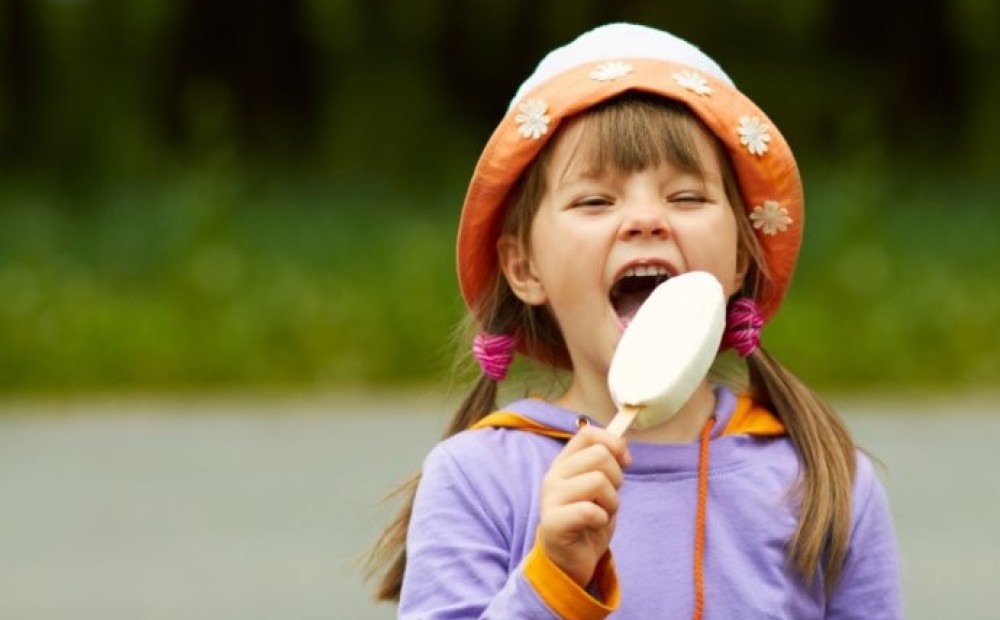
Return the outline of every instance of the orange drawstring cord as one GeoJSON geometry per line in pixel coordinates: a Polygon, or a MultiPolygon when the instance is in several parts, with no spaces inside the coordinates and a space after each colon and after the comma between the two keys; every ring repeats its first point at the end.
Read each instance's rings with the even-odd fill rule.
{"type": "Polygon", "coordinates": [[[703,564],[707,502],[708,470],[710,433],[715,421],[714,416],[709,419],[701,431],[699,462],[697,511],[696,515],[694,557],[694,584],[695,590],[694,611],[693,620],[701,620],[704,608],[704,587],[703,564]]]}

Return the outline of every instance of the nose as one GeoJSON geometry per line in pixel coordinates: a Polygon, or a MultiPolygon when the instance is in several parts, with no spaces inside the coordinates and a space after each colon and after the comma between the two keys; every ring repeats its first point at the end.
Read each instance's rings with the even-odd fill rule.
{"type": "Polygon", "coordinates": [[[647,238],[660,239],[668,237],[670,230],[663,205],[647,204],[633,206],[625,211],[620,232],[621,239],[640,239],[647,238]]]}

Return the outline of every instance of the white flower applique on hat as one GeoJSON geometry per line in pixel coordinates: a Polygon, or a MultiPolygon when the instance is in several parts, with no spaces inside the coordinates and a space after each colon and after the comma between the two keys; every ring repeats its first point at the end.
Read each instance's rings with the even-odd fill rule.
{"type": "Polygon", "coordinates": [[[688,70],[681,70],[683,71],[674,72],[672,76],[676,83],[682,87],[693,92],[698,95],[703,96],[712,94],[712,89],[708,84],[707,80],[700,74],[694,71],[688,70]]]}
{"type": "Polygon", "coordinates": [[[590,78],[597,81],[612,81],[627,76],[633,71],[633,67],[628,63],[621,61],[609,61],[599,64],[596,69],[589,74],[590,78]]]}
{"type": "Polygon", "coordinates": [[[761,230],[764,234],[772,236],[780,232],[784,232],[793,221],[789,215],[787,209],[781,206],[778,202],[771,200],[765,200],[762,205],[755,206],[749,217],[754,228],[761,230]]]}
{"type": "Polygon", "coordinates": [[[768,143],[773,139],[768,131],[770,127],[755,116],[746,115],[740,117],[737,131],[740,137],[740,143],[745,146],[750,154],[760,156],[768,151],[768,143]]]}
{"type": "Polygon", "coordinates": [[[514,119],[518,126],[518,132],[524,139],[538,139],[548,131],[548,125],[551,119],[547,114],[547,105],[543,100],[537,99],[530,99],[517,106],[520,113],[514,119]]]}

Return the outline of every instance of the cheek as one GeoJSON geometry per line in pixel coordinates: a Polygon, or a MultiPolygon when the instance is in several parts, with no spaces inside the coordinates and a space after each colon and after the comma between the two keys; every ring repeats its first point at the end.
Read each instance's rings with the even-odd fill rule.
{"type": "Polygon", "coordinates": [[[687,268],[709,271],[718,278],[728,297],[740,289],[742,285],[742,278],[739,272],[739,246],[737,226],[734,218],[730,212],[714,218],[708,218],[702,221],[697,229],[697,233],[685,238],[685,242],[681,248],[688,262],[687,268]]]}
{"type": "Polygon", "coordinates": [[[574,284],[579,284],[584,273],[600,273],[599,260],[603,246],[599,235],[590,227],[578,225],[568,218],[548,217],[541,213],[535,220],[530,239],[532,260],[536,274],[546,283],[551,293],[558,288],[574,289],[574,284]]]}
{"type": "Polygon", "coordinates": [[[740,257],[740,242],[735,222],[733,222],[731,232],[726,234],[727,241],[724,253],[725,259],[725,272],[729,281],[723,281],[724,289],[726,293],[727,297],[737,292],[742,288],[745,273],[744,262],[740,257]]]}
{"type": "Polygon", "coordinates": [[[544,292],[546,299],[546,303],[551,303],[553,297],[559,298],[564,284],[561,276],[566,270],[567,259],[564,255],[564,244],[558,242],[558,237],[546,225],[536,225],[532,233],[530,243],[530,269],[544,292]]]}

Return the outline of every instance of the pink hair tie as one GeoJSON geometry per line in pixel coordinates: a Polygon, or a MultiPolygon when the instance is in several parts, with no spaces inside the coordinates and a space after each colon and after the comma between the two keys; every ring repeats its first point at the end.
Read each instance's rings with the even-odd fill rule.
{"type": "Polygon", "coordinates": [[[509,334],[501,334],[497,335],[481,332],[475,336],[473,343],[473,352],[484,374],[497,382],[503,380],[512,361],[517,344],[517,336],[509,334]]]}
{"type": "Polygon", "coordinates": [[[727,322],[722,341],[722,348],[733,348],[740,356],[747,358],[760,344],[760,331],[764,324],[763,317],[757,305],[753,299],[744,297],[739,299],[732,304],[727,313],[727,322]]]}

